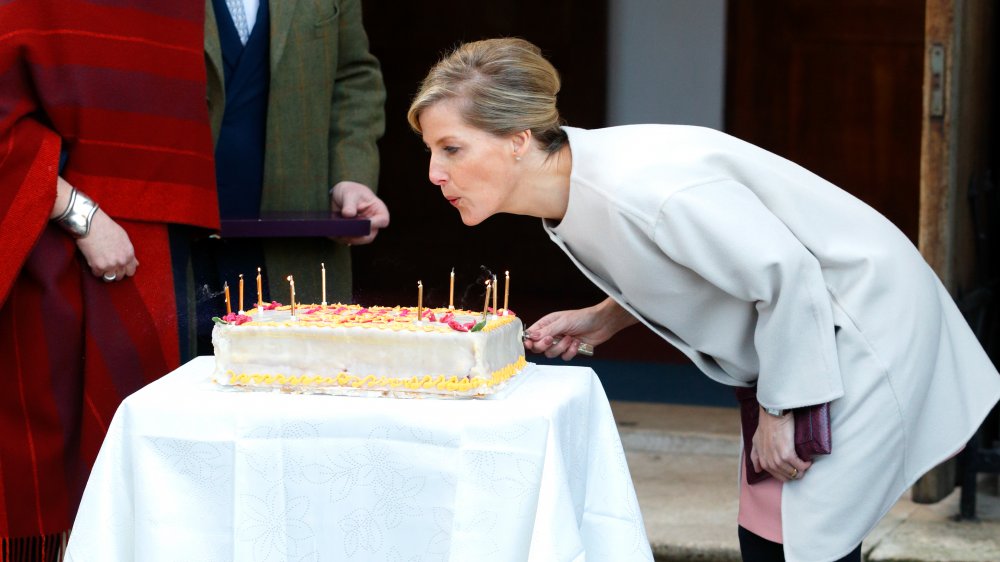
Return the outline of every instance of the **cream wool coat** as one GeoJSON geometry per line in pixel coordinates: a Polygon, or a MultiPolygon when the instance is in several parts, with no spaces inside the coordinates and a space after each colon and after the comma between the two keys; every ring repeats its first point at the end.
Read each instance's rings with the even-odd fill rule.
{"type": "Polygon", "coordinates": [[[887,219],[851,195],[791,162],[718,131],[689,126],[642,125],[593,130],[567,128],[573,161],[568,209],[561,223],[544,222],[545,229],[588,278],[650,328],[686,354],[708,376],[726,385],[744,386],[757,382],[759,402],[769,407],[790,408],[832,401],[833,454],[818,458],[805,476],[782,487],[782,522],[786,557],[790,562],[836,560],[854,548],[916,479],[963,447],[1000,396],[1000,377],[941,283],[909,240],[887,219]]]}

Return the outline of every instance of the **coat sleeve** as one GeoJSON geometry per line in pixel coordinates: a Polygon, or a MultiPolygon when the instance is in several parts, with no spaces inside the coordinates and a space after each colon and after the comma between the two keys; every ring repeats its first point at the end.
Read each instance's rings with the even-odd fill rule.
{"type": "MultiPolygon", "coordinates": [[[[17,34],[11,33],[0,50],[0,305],[4,302],[23,264],[48,222],[55,199],[61,138],[40,120],[41,108],[27,72],[24,54],[27,50],[23,45],[16,44],[17,34]]],[[[15,28],[19,16],[25,17],[24,10],[30,10],[34,5],[22,2],[4,6],[0,2],[0,21],[9,25],[0,25],[0,34],[15,28]]]]}
{"type": "Polygon", "coordinates": [[[831,301],[819,262],[778,217],[774,215],[750,189],[732,180],[722,180],[685,189],[673,194],[661,207],[654,230],[654,241],[669,258],[688,268],[719,289],[754,306],[757,316],[753,339],[759,361],[758,400],[765,406],[785,409],[827,402],[844,395],[837,354],[831,301]]]}
{"type": "Polygon", "coordinates": [[[369,45],[362,21],[361,2],[357,0],[347,0],[340,4],[338,54],[332,102],[330,130],[330,176],[332,184],[347,180],[359,182],[375,190],[377,186],[379,166],[379,156],[376,142],[384,133],[384,105],[386,96],[378,60],[369,51],[369,45]]]}

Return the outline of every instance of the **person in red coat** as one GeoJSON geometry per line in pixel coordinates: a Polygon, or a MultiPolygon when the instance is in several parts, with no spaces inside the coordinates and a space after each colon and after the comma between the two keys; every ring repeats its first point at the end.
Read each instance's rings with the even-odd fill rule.
{"type": "Polygon", "coordinates": [[[206,105],[203,36],[204,0],[127,1],[123,0],[10,0],[0,3],[0,249],[0,455],[0,550],[3,560],[58,560],[92,464],[113,414],[123,397],[179,366],[178,334],[168,224],[218,228],[211,135],[206,105]]]}

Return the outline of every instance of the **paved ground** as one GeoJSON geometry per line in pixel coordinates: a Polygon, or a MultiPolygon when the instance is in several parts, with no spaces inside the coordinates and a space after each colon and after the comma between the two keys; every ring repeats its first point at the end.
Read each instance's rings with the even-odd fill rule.
{"type": "MultiPolygon", "coordinates": [[[[736,479],[739,450],[739,422],[737,409],[626,402],[612,402],[651,544],[657,561],[684,561],[727,562],[740,560],[735,528],[738,489],[736,479]]],[[[1000,497],[984,492],[978,496],[978,522],[957,522],[959,489],[941,502],[931,505],[916,504],[904,496],[863,544],[864,559],[873,562],[1000,562],[1000,497]]],[[[995,478],[982,484],[980,489],[995,489],[995,478]]]]}

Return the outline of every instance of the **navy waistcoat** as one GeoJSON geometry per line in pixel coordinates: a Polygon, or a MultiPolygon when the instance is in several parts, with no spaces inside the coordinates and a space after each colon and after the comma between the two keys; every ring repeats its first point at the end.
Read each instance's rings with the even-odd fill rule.
{"type": "Polygon", "coordinates": [[[212,0],[221,47],[224,71],[225,109],[215,152],[220,216],[226,218],[259,217],[263,180],[267,109],[269,85],[269,19],[268,0],[261,0],[255,24],[245,46],[241,43],[225,0],[212,0]]]}

